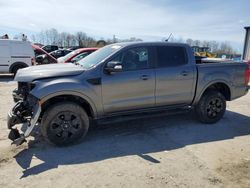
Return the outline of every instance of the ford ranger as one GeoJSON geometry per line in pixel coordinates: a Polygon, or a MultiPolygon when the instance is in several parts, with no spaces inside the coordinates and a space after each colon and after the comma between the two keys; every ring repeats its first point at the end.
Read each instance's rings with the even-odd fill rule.
{"type": "Polygon", "coordinates": [[[226,102],[239,98],[247,93],[250,72],[247,63],[221,62],[208,62],[196,61],[191,48],[185,44],[162,42],[138,42],[134,43],[120,43],[109,45],[100,49],[78,62],[78,64],[64,64],[44,65],[22,69],[17,72],[15,79],[18,83],[18,88],[12,93],[16,103],[8,115],[9,138],[17,145],[22,144],[31,133],[35,126],[40,126],[42,135],[50,142],[60,146],[74,143],[85,136],[90,126],[90,122],[107,119],[111,120],[118,117],[123,120],[133,116],[138,117],[143,114],[149,115],[164,111],[193,109],[198,119],[204,123],[215,123],[222,118],[226,109],[226,102]],[[20,134],[17,124],[26,125],[26,130],[20,134]]]}

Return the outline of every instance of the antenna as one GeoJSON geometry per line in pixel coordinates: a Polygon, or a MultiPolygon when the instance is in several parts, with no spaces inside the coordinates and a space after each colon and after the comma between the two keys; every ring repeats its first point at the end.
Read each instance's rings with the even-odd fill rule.
{"type": "Polygon", "coordinates": [[[168,42],[171,37],[172,36],[173,36],[172,32],[167,39],[164,41],[168,42]]]}

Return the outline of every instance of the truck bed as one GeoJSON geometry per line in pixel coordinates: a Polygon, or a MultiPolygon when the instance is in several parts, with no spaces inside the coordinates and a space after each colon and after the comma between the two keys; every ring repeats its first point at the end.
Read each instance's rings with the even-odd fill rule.
{"type": "Polygon", "coordinates": [[[217,58],[210,58],[198,56],[195,56],[196,64],[212,63],[234,63],[234,61],[229,59],[217,58]]]}
{"type": "Polygon", "coordinates": [[[245,71],[247,67],[247,64],[242,62],[215,62],[211,63],[205,63],[197,64],[197,76],[198,74],[197,80],[196,93],[199,94],[203,93],[202,88],[206,88],[210,85],[214,83],[223,83],[229,86],[230,92],[231,90],[230,96],[230,100],[232,100],[242,96],[246,94],[247,90],[245,83],[245,71]]]}

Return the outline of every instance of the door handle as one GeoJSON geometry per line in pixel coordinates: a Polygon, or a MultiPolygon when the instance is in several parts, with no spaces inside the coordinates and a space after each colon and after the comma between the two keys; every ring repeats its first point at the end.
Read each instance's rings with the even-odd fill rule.
{"type": "Polygon", "coordinates": [[[148,80],[149,79],[149,75],[143,75],[139,78],[143,80],[148,80]]]}
{"type": "Polygon", "coordinates": [[[184,71],[180,73],[182,74],[180,75],[184,76],[188,76],[189,72],[188,71],[184,71]]]}

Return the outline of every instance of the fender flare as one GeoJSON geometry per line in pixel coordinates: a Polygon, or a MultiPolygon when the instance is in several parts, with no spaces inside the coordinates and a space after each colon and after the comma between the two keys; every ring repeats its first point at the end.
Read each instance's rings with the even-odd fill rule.
{"type": "Polygon", "coordinates": [[[54,93],[50,94],[49,94],[39,99],[39,101],[40,105],[41,105],[47,101],[55,97],[66,95],[76,96],[79,97],[85,101],[89,104],[92,110],[94,117],[98,117],[97,109],[94,103],[90,98],[83,94],[79,92],[73,91],[61,91],[57,92],[54,93]]]}
{"type": "Polygon", "coordinates": [[[214,80],[216,81],[212,81],[206,84],[202,89],[199,95],[196,96],[194,102],[195,103],[199,102],[200,99],[206,90],[211,86],[215,84],[219,84],[217,83],[225,84],[229,89],[231,94],[232,92],[231,93],[232,89],[232,85],[228,82],[224,80],[214,80]]]}

